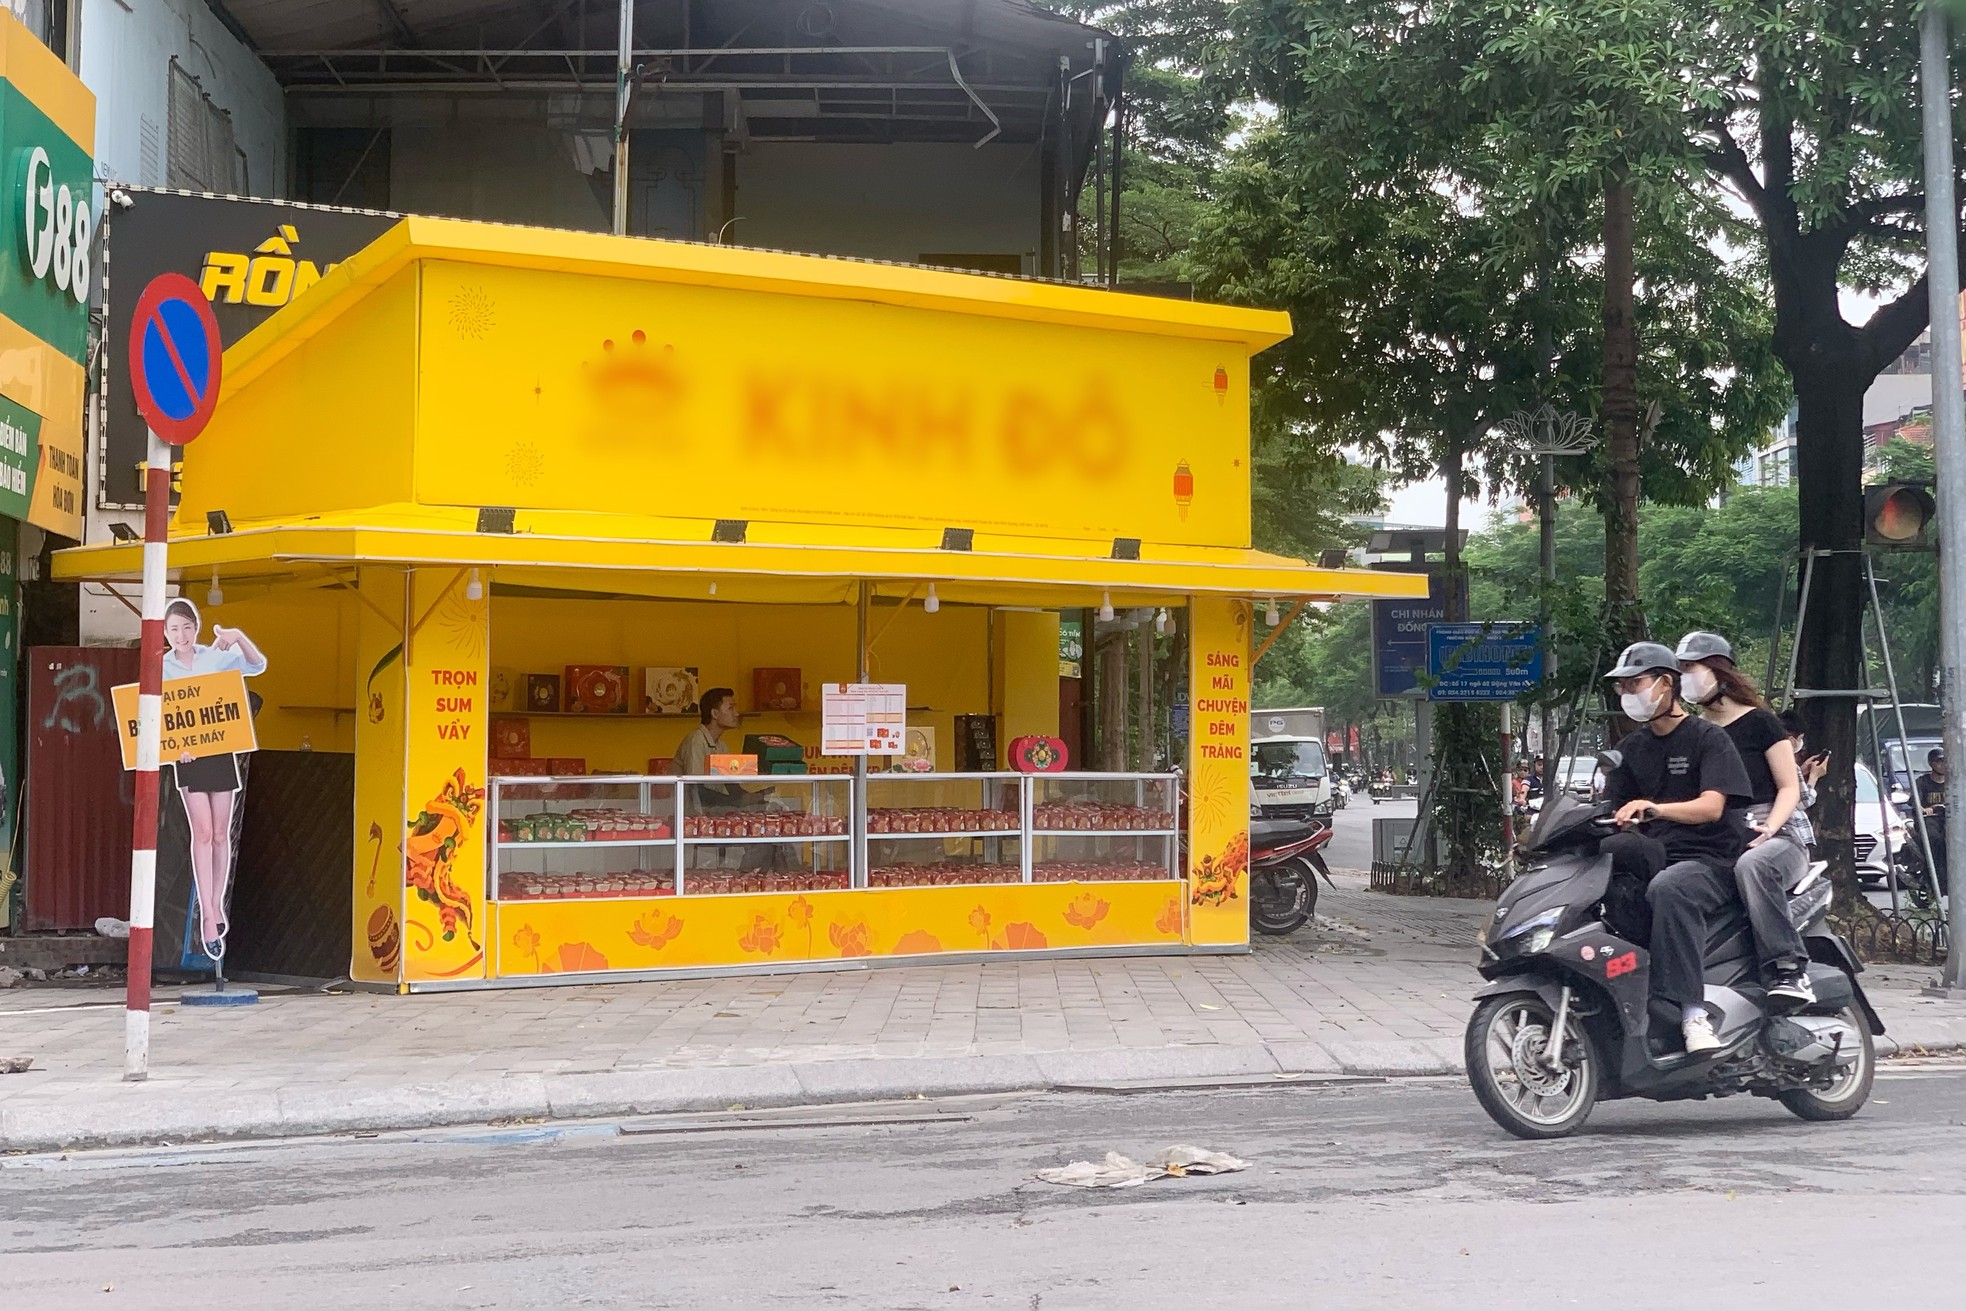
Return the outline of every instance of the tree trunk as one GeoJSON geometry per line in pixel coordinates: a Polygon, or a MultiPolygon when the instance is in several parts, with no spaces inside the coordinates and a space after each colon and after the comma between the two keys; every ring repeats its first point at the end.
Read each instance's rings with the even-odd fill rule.
{"type": "Polygon", "coordinates": [[[1605,282],[1603,298],[1604,347],[1601,418],[1605,444],[1608,488],[1605,500],[1605,593],[1607,634],[1615,648],[1646,637],[1639,593],[1637,547],[1637,521],[1640,492],[1637,344],[1634,304],[1633,192],[1622,168],[1606,183],[1603,231],[1605,282]]]}
{"type": "Polygon", "coordinates": [[[1820,848],[1827,859],[1839,909],[1847,912],[1862,901],[1854,867],[1853,835],[1857,699],[1851,696],[1810,696],[1810,692],[1849,692],[1863,685],[1861,643],[1864,586],[1862,570],[1862,405],[1870,379],[1857,357],[1830,363],[1819,358],[1814,367],[1793,370],[1797,388],[1800,543],[1810,581],[1807,611],[1801,614],[1796,686],[1812,750],[1830,751],[1830,768],[1820,786],[1814,814],[1820,848]],[[1838,551],[1813,557],[1812,571],[1808,551],[1838,551]]]}

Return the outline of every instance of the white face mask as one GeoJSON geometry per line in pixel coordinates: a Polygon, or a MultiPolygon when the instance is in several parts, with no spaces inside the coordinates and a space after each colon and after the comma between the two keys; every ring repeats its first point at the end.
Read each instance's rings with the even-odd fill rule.
{"type": "Polygon", "coordinates": [[[1696,665],[1683,672],[1681,680],[1682,690],[1687,699],[1703,706],[1713,700],[1719,693],[1719,686],[1716,677],[1711,670],[1702,665],[1696,665]]]}
{"type": "Polygon", "coordinates": [[[1648,692],[1629,692],[1621,695],[1620,706],[1625,717],[1636,723],[1648,723],[1662,714],[1669,698],[1656,691],[1648,692]]]}

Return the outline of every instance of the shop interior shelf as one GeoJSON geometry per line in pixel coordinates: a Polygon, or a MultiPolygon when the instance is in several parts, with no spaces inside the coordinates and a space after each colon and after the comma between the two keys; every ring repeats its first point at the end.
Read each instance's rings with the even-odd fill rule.
{"type": "Polygon", "coordinates": [[[495,844],[500,850],[550,849],[579,849],[625,847],[670,846],[675,842],[675,837],[667,837],[643,839],[525,841],[500,841],[495,844]]]}
{"type": "Polygon", "coordinates": [[[692,837],[683,839],[686,845],[727,845],[788,844],[821,843],[842,843],[850,841],[850,835],[839,834],[835,835],[757,836],[726,836],[692,837]]]}
{"type": "Polygon", "coordinates": [[[1167,829],[1145,830],[1089,829],[1061,830],[1033,829],[1032,835],[1038,837],[1151,837],[1156,838],[1177,836],[1177,830],[1167,829]]]}
{"type": "Polygon", "coordinates": [[[923,831],[917,832],[893,832],[879,833],[870,831],[867,836],[870,842],[901,840],[940,839],[1015,839],[1023,836],[1020,829],[938,832],[923,831]]]}

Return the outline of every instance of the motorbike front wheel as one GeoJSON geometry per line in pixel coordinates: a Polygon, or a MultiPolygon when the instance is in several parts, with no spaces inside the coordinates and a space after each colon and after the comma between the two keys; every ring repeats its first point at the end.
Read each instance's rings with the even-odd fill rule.
{"type": "Polygon", "coordinates": [[[1468,1024],[1464,1049],[1468,1078],[1479,1103],[1498,1125],[1516,1137],[1535,1140],[1563,1138],[1584,1125],[1596,1103],[1599,1082],[1596,1059],[1588,1034],[1573,1020],[1566,1023],[1568,1033],[1556,1071],[1543,1065],[1554,1020],[1552,1009],[1536,994],[1490,998],[1479,1007],[1468,1024]]]}
{"type": "Polygon", "coordinates": [[[1279,865],[1253,870],[1251,874],[1250,923],[1257,932],[1269,935],[1287,935],[1302,926],[1309,918],[1315,902],[1315,875],[1297,858],[1279,865]]]}

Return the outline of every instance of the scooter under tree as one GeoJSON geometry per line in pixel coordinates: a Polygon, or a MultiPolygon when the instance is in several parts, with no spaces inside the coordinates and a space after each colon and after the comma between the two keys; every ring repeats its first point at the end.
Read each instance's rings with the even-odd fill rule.
{"type": "MultiPolygon", "coordinates": [[[[1483,937],[1480,971],[1486,980],[1464,1038],[1468,1079],[1484,1110],[1507,1132],[1528,1139],[1562,1138],[1583,1126],[1597,1101],[1633,1097],[1664,1101],[1746,1094],[1775,1098],[1804,1120],[1833,1121],[1854,1116],[1868,1098],[1875,1071],[1874,1037],[1885,1029],[1856,979],[1862,967],[1846,941],[1826,926],[1832,891],[1821,862],[1812,863],[1788,891],[1788,911],[1810,954],[1808,974],[1818,1000],[1795,1013],[1779,1014],[1758,982],[1758,965],[1745,910],[1738,905],[1710,926],[1705,953],[1705,1003],[1721,1043],[1717,1049],[1688,1055],[1679,1041],[1679,1016],[1652,1015],[1648,1009],[1649,953],[1607,922],[1606,904],[1612,893],[1612,858],[1599,853],[1599,843],[1616,831],[1608,807],[1558,793],[1549,801],[1526,842],[1527,867],[1504,891],[1483,937]]],[[[1607,773],[1619,763],[1617,752],[1599,755],[1607,773]]]]}

